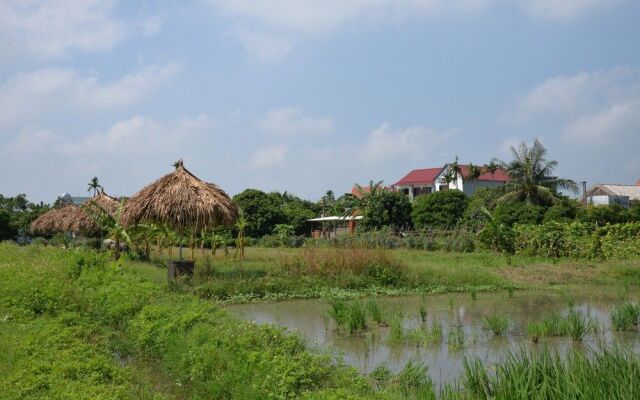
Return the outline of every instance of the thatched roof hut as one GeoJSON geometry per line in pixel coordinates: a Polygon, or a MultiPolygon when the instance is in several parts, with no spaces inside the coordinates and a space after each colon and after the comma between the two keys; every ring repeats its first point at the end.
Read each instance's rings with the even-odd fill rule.
{"type": "Polygon", "coordinates": [[[82,206],[89,209],[96,208],[91,206],[97,205],[97,208],[106,211],[110,216],[114,217],[121,203],[115,198],[110,196],[103,191],[101,191],[95,196],[90,199],[82,206]]]}
{"type": "Polygon", "coordinates": [[[238,208],[224,191],[214,184],[202,181],[186,169],[181,160],[176,163],[176,170],[166,175],[145,187],[127,201],[121,216],[121,221],[125,226],[129,226],[144,222],[167,224],[180,233],[190,230],[200,230],[220,226],[233,226],[239,215],[238,208]]]}
{"type": "Polygon", "coordinates": [[[32,233],[47,234],[58,232],[96,232],[99,228],[92,218],[80,207],[74,204],[70,204],[59,208],[53,209],[42,215],[32,222],[30,229],[32,233]]]}

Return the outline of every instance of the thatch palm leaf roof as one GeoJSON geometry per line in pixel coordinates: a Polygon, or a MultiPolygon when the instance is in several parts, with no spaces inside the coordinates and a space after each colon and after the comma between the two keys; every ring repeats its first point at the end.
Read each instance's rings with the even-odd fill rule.
{"type": "Polygon", "coordinates": [[[126,202],[122,215],[122,222],[126,227],[143,222],[152,222],[170,225],[180,233],[190,229],[200,230],[217,226],[230,226],[234,224],[239,214],[237,207],[226,193],[220,188],[214,184],[205,182],[195,176],[185,168],[181,160],[175,164],[176,170],[166,175],[145,187],[126,202]]]}
{"type": "Polygon", "coordinates": [[[80,207],[74,204],[70,204],[59,208],[53,209],[42,215],[34,221],[32,223],[30,228],[33,233],[48,234],[58,232],[96,232],[99,228],[92,218],[80,207]]]}
{"type": "Polygon", "coordinates": [[[90,206],[95,203],[101,209],[107,212],[110,216],[115,216],[116,213],[121,203],[115,198],[108,195],[103,191],[100,191],[97,195],[93,197],[87,202],[86,206],[90,206]]]}

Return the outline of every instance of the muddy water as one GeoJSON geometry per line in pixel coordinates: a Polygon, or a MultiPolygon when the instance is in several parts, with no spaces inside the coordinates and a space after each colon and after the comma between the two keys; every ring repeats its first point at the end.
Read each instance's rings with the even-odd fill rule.
{"type": "Polygon", "coordinates": [[[384,310],[390,313],[402,311],[404,315],[404,326],[408,329],[418,326],[420,322],[419,310],[422,305],[428,312],[427,321],[429,325],[436,319],[444,327],[443,340],[439,343],[420,347],[403,344],[389,344],[389,328],[377,327],[362,335],[350,335],[337,331],[327,314],[329,307],[324,300],[304,300],[273,303],[260,303],[229,306],[229,311],[245,319],[260,323],[270,323],[279,325],[304,336],[312,346],[322,351],[328,351],[343,358],[346,363],[354,366],[366,374],[382,363],[394,371],[400,370],[410,359],[423,361],[429,368],[430,375],[436,384],[452,382],[461,374],[464,357],[481,359],[486,364],[498,363],[509,349],[552,347],[562,352],[573,347],[589,350],[597,347],[600,342],[618,342],[640,352],[640,335],[637,331],[620,333],[611,331],[609,316],[611,306],[627,301],[637,301],[640,297],[638,293],[615,288],[581,288],[568,291],[515,291],[510,298],[507,292],[489,293],[478,293],[475,300],[468,294],[456,294],[387,298],[377,298],[378,302],[384,310]],[[526,333],[526,323],[551,312],[566,312],[570,307],[597,320],[599,328],[597,333],[590,334],[581,342],[574,342],[569,338],[541,338],[538,344],[531,343],[526,333]],[[508,315],[510,323],[507,333],[497,338],[483,326],[483,318],[496,313],[508,315]],[[450,330],[460,330],[464,332],[465,344],[462,349],[450,348],[446,341],[450,330]]]}

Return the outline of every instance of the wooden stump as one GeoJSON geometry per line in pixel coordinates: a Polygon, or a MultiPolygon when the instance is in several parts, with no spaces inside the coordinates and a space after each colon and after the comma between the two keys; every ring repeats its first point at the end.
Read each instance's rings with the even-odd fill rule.
{"type": "Polygon", "coordinates": [[[184,260],[180,261],[169,261],[167,266],[168,276],[169,281],[173,281],[180,275],[193,276],[194,272],[194,266],[195,262],[188,260],[184,260]]]}

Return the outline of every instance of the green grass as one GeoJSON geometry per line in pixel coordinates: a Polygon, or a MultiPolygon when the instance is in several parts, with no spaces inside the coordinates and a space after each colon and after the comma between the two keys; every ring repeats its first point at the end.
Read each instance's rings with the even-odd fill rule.
{"type": "Polygon", "coordinates": [[[507,330],[509,325],[509,318],[505,315],[498,314],[495,314],[484,317],[483,324],[486,329],[490,330],[495,336],[500,336],[504,334],[507,330]]]}
{"type": "Polygon", "coordinates": [[[628,350],[616,347],[609,350],[599,350],[592,357],[576,350],[570,350],[565,357],[545,349],[541,351],[523,350],[509,353],[504,361],[496,366],[495,373],[489,373],[479,360],[466,360],[465,371],[462,381],[465,396],[460,396],[459,392],[449,398],[498,399],[636,399],[640,390],[640,357],[628,350]]]}
{"type": "MultiPolygon", "coordinates": [[[[213,257],[207,251],[204,257],[196,250],[196,275],[190,282],[185,282],[185,288],[203,298],[214,299],[227,303],[237,303],[260,300],[271,301],[299,298],[339,298],[348,299],[376,295],[399,295],[453,292],[470,292],[473,299],[482,291],[507,289],[512,294],[514,288],[537,288],[552,285],[592,284],[597,285],[636,285],[636,272],[640,275],[640,262],[636,260],[594,262],[515,255],[508,257],[488,252],[460,253],[448,253],[443,251],[324,248],[267,248],[251,247],[246,249],[246,260],[241,262],[220,253],[213,257]]],[[[152,257],[161,272],[150,274],[149,278],[162,283],[164,266],[170,257],[165,250],[164,254],[152,257]]]]}
{"type": "Polygon", "coordinates": [[[624,331],[631,330],[637,327],[640,316],[640,304],[626,303],[618,306],[614,306],[611,310],[611,320],[613,329],[617,331],[624,331]]]}
{"type": "MultiPolygon", "coordinates": [[[[592,398],[633,399],[640,393],[640,356],[616,347],[588,356],[571,350],[565,359],[547,351],[516,352],[508,355],[504,362],[491,367],[470,360],[460,381],[439,391],[434,388],[425,365],[411,361],[398,373],[378,371],[376,382],[337,362],[327,355],[309,351],[304,340],[279,328],[238,321],[214,303],[194,296],[188,282],[183,286],[168,286],[163,280],[165,270],[152,265],[124,260],[114,264],[105,256],[80,250],[64,250],[34,246],[21,247],[0,243],[0,345],[0,392],[3,399],[109,399],[213,398],[218,399],[434,399],[592,398]]],[[[443,329],[437,322],[421,323],[418,328],[405,331],[399,311],[386,316],[374,299],[339,303],[338,299],[332,309],[349,331],[357,332],[377,319],[390,321],[390,340],[395,336],[402,342],[426,343],[434,337],[442,341],[443,329]]],[[[566,315],[552,314],[536,322],[539,336],[555,334],[570,335],[578,340],[590,332],[591,318],[570,310],[566,315]]],[[[212,261],[209,271],[200,275],[203,280],[222,276],[226,279],[253,279],[261,276],[259,272],[246,270],[247,264],[225,268],[212,261]]],[[[394,279],[379,264],[367,271],[368,265],[362,264],[364,275],[378,283],[394,279]]],[[[448,347],[453,351],[465,347],[463,329],[451,328],[447,334],[448,347]]],[[[407,261],[404,279],[410,279],[416,267],[407,261]]],[[[294,275],[283,281],[283,286],[300,278],[294,271],[294,275]]]]}

